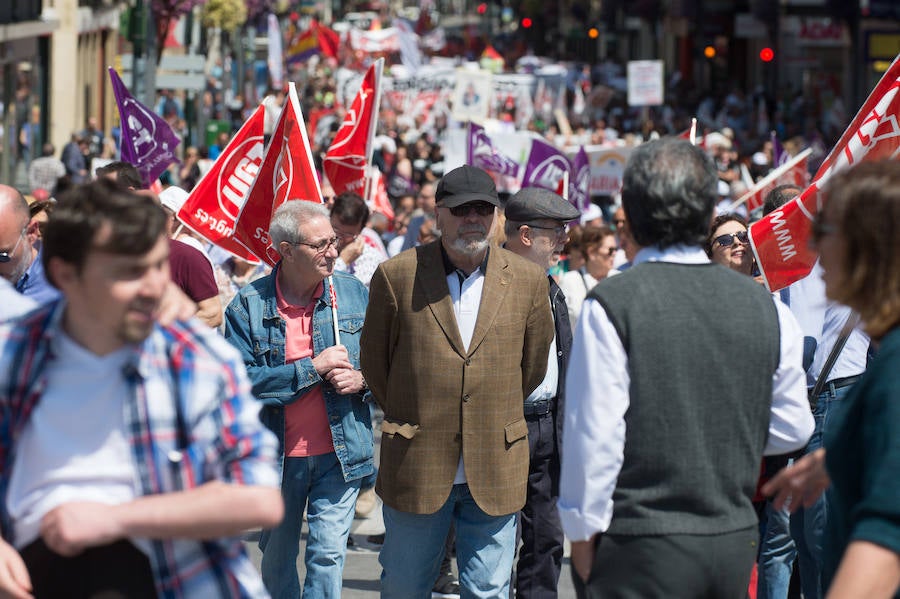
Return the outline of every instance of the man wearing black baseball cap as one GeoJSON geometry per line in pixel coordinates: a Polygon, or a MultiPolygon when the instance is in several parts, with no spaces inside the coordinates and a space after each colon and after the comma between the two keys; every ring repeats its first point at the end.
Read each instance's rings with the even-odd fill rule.
{"type": "Polygon", "coordinates": [[[385,541],[379,557],[382,566],[381,591],[382,598],[427,597],[438,574],[446,534],[453,523],[457,532],[456,548],[461,584],[474,596],[509,596],[509,580],[515,554],[516,515],[525,503],[529,461],[528,426],[523,416],[523,402],[544,379],[553,329],[546,276],[542,268],[502,248],[489,245],[499,200],[492,178],[481,169],[465,165],[447,173],[436,188],[437,222],[442,239],[406,251],[380,265],[371,280],[369,302],[361,340],[361,367],[373,395],[385,413],[377,491],[384,501],[385,541]]]}
{"type": "MultiPolygon", "coordinates": [[[[547,372],[541,384],[524,400],[524,413],[529,433],[530,461],[526,504],[520,514],[521,545],[516,570],[516,596],[524,599],[556,597],[563,553],[564,537],[556,505],[559,494],[560,454],[566,368],[572,341],[572,335],[565,296],[552,278],[548,277],[551,303],[555,324],[555,336],[548,353],[547,372]]],[[[523,188],[507,201],[505,209],[505,224],[506,248],[547,270],[557,263],[568,237],[567,223],[580,218],[580,211],[556,193],[542,188],[523,188]]]]}

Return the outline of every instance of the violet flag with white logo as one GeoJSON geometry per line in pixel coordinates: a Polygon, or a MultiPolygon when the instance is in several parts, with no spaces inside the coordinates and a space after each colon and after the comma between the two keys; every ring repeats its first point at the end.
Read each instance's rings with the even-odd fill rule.
{"type": "Polygon", "coordinates": [[[521,187],[538,187],[554,191],[556,190],[565,173],[571,172],[571,162],[563,152],[554,146],[539,139],[534,138],[528,160],[526,164],[521,187]]]}
{"type": "Polygon", "coordinates": [[[591,203],[590,198],[590,182],[591,178],[590,167],[590,160],[583,146],[581,146],[572,163],[572,168],[571,175],[569,182],[569,193],[568,200],[583,213],[587,210],[591,203]]]}
{"type": "Polygon", "coordinates": [[[140,173],[145,187],[149,187],[170,164],[177,161],[174,151],[180,140],[165,120],[133,97],[114,69],[110,66],[108,69],[116,102],[119,110],[122,134],[121,151],[121,159],[135,166],[140,173]]]}
{"type": "Polygon", "coordinates": [[[494,174],[513,177],[518,177],[519,163],[505,155],[497,149],[482,127],[469,121],[467,139],[467,149],[466,164],[472,165],[494,174]]]}

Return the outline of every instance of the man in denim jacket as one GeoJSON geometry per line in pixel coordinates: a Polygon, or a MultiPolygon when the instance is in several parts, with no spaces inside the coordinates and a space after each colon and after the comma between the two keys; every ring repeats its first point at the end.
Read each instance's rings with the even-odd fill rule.
{"type": "Polygon", "coordinates": [[[307,573],[303,588],[303,596],[339,598],[346,544],[362,477],[373,472],[373,438],[369,408],[363,398],[368,389],[359,367],[359,339],[368,299],[367,289],[355,277],[334,271],[337,241],[326,207],[311,201],[288,201],[275,212],[269,230],[271,242],[282,258],[270,275],[245,286],[225,310],[225,336],[242,354],[256,397],[265,404],[260,418],[280,438],[283,454],[282,493],[285,504],[285,518],[278,527],[261,533],[263,581],[274,598],[301,596],[296,565],[304,509],[310,529],[305,558],[307,573]],[[336,296],[340,339],[335,340],[332,305],[336,296]]]}

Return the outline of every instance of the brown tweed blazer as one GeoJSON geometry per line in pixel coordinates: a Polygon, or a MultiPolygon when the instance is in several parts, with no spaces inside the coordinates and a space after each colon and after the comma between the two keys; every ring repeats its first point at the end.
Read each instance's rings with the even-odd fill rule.
{"type": "Polygon", "coordinates": [[[449,497],[461,453],[471,494],[481,509],[492,516],[516,512],[524,506],[529,459],[527,428],[523,415],[523,400],[544,378],[554,325],[548,298],[548,279],[539,267],[502,248],[490,247],[479,313],[468,352],[462,346],[438,241],[403,252],[380,265],[371,280],[369,302],[361,339],[361,368],[375,398],[385,414],[377,490],[383,501],[394,509],[419,514],[435,513],[449,497]]]}

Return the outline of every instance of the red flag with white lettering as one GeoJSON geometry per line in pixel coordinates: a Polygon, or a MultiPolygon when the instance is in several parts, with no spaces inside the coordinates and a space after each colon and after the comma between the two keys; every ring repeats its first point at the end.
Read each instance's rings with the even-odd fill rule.
{"type": "Polygon", "coordinates": [[[808,148],[796,156],[789,159],[758,182],[745,194],[731,205],[727,211],[732,212],[745,202],[747,209],[750,213],[762,205],[767,194],[777,186],[790,184],[805,189],[809,184],[808,157],[813,151],[808,148]]]}
{"type": "Polygon", "coordinates": [[[264,148],[263,130],[264,126],[265,107],[260,105],[223,150],[208,173],[195,185],[176,217],[186,226],[212,243],[245,260],[255,263],[260,261],[246,247],[233,239],[235,220],[244,204],[247,194],[263,160],[264,148]]]}
{"type": "Polygon", "coordinates": [[[364,77],[359,91],[352,103],[323,160],[323,169],[336,195],[346,192],[353,192],[365,196],[365,184],[366,166],[371,163],[372,153],[372,143],[375,134],[380,94],[380,84],[384,61],[381,57],[369,68],[364,77]]]}
{"type": "Polygon", "coordinates": [[[374,166],[370,168],[369,181],[370,181],[369,190],[369,196],[366,200],[373,212],[379,212],[385,215],[389,220],[393,221],[395,214],[386,190],[383,174],[374,166]]]}
{"type": "Polygon", "coordinates": [[[286,99],[256,177],[249,190],[243,207],[235,223],[235,238],[256,255],[271,265],[278,262],[280,256],[271,245],[268,231],[273,212],[288,199],[294,199],[322,202],[322,193],[315,168],[295,85],[291,81],[286,99]]]}
{"type": "Polygon", "coordinates": [[[816,253],[809,247],[811,221],[821,208],[819,193],[832,175],[862,161],[885,159],[895,159],[900,152],[900,93],[900,56],[891,65],[819,169],[809,187],[797,198],[751,226],[750,231],[751,245],[767,287],[772,291],[778,290],[808,275],[817,258],[816,253]]]}

